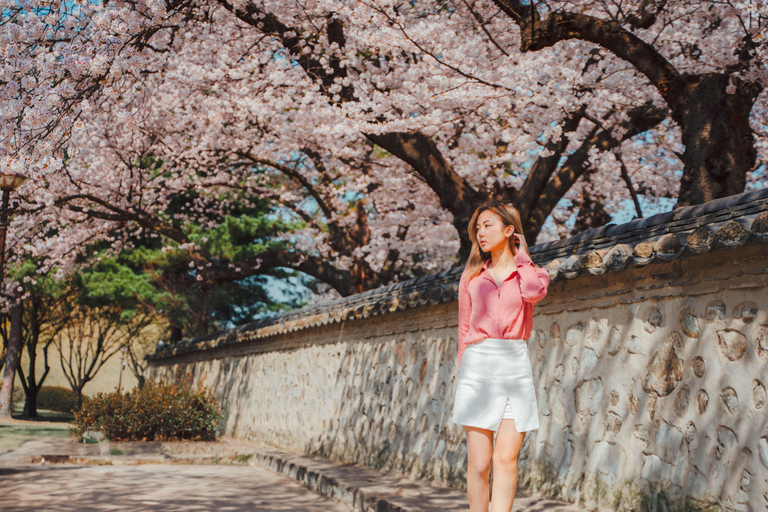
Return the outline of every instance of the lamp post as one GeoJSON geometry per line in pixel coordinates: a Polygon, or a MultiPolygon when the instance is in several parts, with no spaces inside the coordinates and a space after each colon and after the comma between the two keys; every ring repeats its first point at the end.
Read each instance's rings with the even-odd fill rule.
{"type": "Polygon", "coordinates": [[[7,174],[0,172],[0,189],[2,192],[2,202],[0,205],[0,287],[1,289],[4,278],[5,248],[8,216],[10,212],[9,203],[11,191],[15,190],[25,181],[26,177],[16,174],[7,174]]]}

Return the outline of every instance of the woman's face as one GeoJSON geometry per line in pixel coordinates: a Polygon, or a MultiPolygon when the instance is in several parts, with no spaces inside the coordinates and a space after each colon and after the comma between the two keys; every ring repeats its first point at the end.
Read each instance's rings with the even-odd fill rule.
{"type": "Polygon", "coordinates": [[[509,239],[514,234],[514,228],[511,226],[505,226],[499,216],[489,210],[485,210],[479,215],[477,223],[477,240],[481,250],[485,252],[490,252],[502,249],[509,239]]]}

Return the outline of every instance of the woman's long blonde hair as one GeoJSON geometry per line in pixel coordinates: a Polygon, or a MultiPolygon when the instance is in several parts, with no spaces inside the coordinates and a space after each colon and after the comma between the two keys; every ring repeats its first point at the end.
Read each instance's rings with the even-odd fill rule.
{"type": "MultiPolygon", "coordinates": [[[[498,216],[501,220],[504,227],[513,226],[515,232],[524,237],[520,215],[516,208],[508,204],[501,202],[489,202],[478,207],[475,211],[468,225],[468,232],[472,247],[469,257],[465,266],[464,274],[471,279],[480,273],[485,262],[490,259],[492,253],[482,251],[479,246],[477,239],[477,222],[480,214],[486,211],[490,211],[498,216]]],[[[513,255],[516,255],[519,249],[515,246],[515,238],[513,234],[509,239],[509,245],[513,255]]]]}

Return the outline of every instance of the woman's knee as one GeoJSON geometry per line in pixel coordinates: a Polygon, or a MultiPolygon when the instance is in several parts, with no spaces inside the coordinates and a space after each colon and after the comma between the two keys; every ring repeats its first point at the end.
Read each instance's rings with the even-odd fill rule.
{"type": "Polygon", "coordinates": [[[493,467],[495,472],[502,471],[506,472],[510,472],[517,471],[518,465],[518,458],[519,452],[516,454],[506,454],[500,453],[494,454],[493,461],[493,467]]]}
{"type": "Polygon", "coordinates": [[[485,477],[490,473],[491,465],[491,458],[489,457],[475,456],[477,457],[468,457],[468,471],[469,475],[474,476],[480,476],[485,477]]]}
{"type": "Polygon", "coordinates": [[[491,461],[493,454],[493,431],[469,427],[465,427],[467,435],[468,465],[468,472],[470,476],[481,476],[485,477],[489,474],[491,466],[491,461]]]}

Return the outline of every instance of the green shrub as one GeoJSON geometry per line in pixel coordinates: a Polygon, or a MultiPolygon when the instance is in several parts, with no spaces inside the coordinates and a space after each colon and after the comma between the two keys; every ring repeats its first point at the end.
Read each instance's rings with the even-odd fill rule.
{"type": "MultiPolygon", "coordinates": [[[[69,388],[54,386],[43,386],[38,393],[37,400],[37,410],[47,410],[65,413],[71,413],[77,405],[77,394],[69,388]]],[[[22,386],[16,385],[13,391],[13,404],[14,410],[19,410],[23,409],[26,398],[22,386]]]]}
{"type": "Polygon", "coordinates": [[[70,413],[77,407],[77,394],[69,388],[54,386],[43,386],[38,393],[37,402],[37,408],[47,410],[70,413]]]}
{"type": "Polygon", "coordinates": [[[128,393],[99,393],[94,397],[85,399],[82,407],[75,411],[72,430],[81,435],[86,431],[104,431],[106,437],[112,440],[215,440],[215,427],[221,419],[217,400],[207,393],[184,390],[175,385],[148,384],[141,388],[136,388],[128,393]]]}

